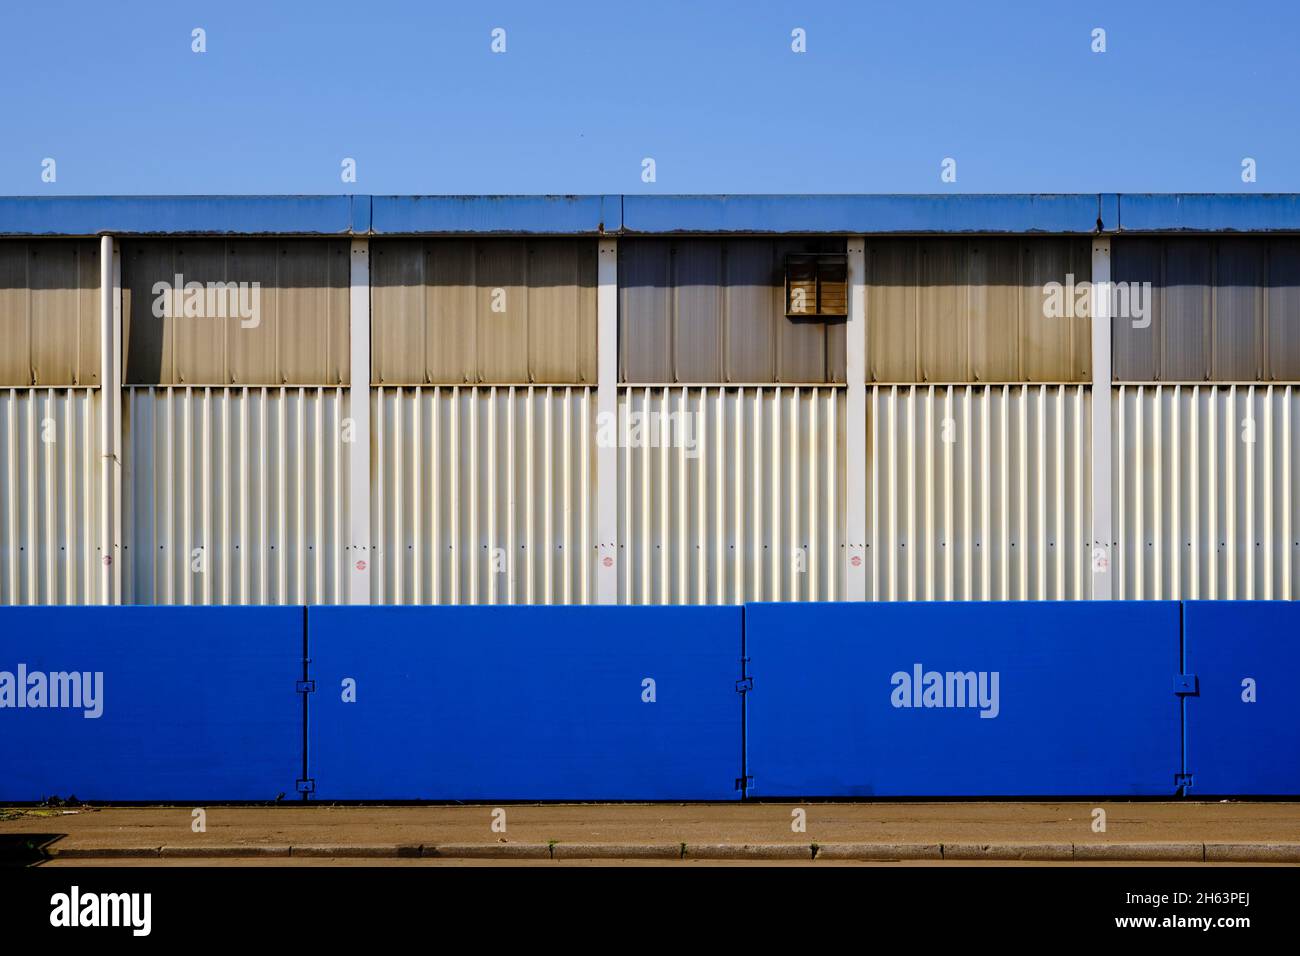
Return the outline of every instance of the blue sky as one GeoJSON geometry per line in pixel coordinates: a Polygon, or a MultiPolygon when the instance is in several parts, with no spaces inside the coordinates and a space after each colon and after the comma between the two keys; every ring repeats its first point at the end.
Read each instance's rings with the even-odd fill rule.
{"type": "Polygon", "coordinates": [[[409,193],[1300,191],[1300,4],[1293,2],[951,2],[570,2],[286,2],[119,0],[112,2],[7,2],[0,10],[0,194],[409,193]],[[1241,182],[1242,157],[1258,161],[1258,182],[1241,182]],[[957,159],[957,183],[940,182],[940,162],[957,159]],[[340,181],[342,158],[357,160],[357,183],[340,181]],[[207,30],[207,53],[191,52],[192,28],[207,30]],[[1092,28],[1106,29],[1107,52],[1090,52],[1092,28]],[[507,53],[492,54],[490,31],[505,28],[507,53]],[[642,158],[655,158],[657,182],[641,182],[642,158]],[[807,53],[790,51],[795,27],[807,30],[807,53]],[[41,182],[41,162],[56,159],[57,182],[41,182]]]}

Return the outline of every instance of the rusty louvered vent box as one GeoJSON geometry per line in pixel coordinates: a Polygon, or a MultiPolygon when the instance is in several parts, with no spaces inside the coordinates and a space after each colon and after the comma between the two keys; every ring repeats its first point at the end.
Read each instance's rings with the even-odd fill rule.
{"type": "Polygon", "coordinates": [[[785,312],[787,317],[847,317],[847,256],[843,254],[789,254],[786,259],[785,282],[785,312]]]}

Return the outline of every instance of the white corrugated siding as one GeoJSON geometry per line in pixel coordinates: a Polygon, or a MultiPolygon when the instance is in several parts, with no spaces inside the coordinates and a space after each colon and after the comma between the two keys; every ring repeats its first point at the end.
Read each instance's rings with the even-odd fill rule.
{"type": "Polygon", "coordinates": [[[867,494],[869,594],[875,600],[979,600],[1076,599],[1088,597],[1088,539],[1091,532],[1090,431],[1090,390],[1082,386],[962,386],[882,386],[869,389],[867,494]]]}
{"type": "Polygon", "coordinates": [[[1114,513],[1116,597],[1151,599],[1293,599],[1300,591],[1300,528],[1295,509],[1300,497],[1300,445],[1292,432],[1300,420],[1300,393],[1291,385],[1185,386],[1118,386],[1114,406],[1114,513]]]}
{"type": "Polygon", "coordinates": [[[123,402],[123,517],[128,538],[123,563],[123,602],[146,604],[283,604],[340,602],[345,594],[347,514],[347,450],[356,447],[342,441],[347,389],[307,387],[139,387],[127,389],[123,402]]]}
{"type": "Polygon", "coordinates": [[[620,440],[618,458],[619,603],[737,603],[750,600],[838,600],[843,594],[844,464],[844,389],[831,387],[676,387],[620,387],[619,419],[643,423],[642,435],[660,434],[645,413],[680,416],[675,420],[692,422],[694,449],[685,440],[649,448],[620,440]]]}
{"type": "Polygon", "coordinates": [[[397,603],[586,603],[594,601],[595,511],[595,392],[589,387],[544,386],[372,388],[372,538],[374,545],[372,603],[397,603]]]}
{"type": "Polygon", "coordinates": [[[0,604],[85,604],[98,602],[99,547],[98,532],[100,456],[97,420],[98,390],[82,388],[0,388],[0,604]]]}

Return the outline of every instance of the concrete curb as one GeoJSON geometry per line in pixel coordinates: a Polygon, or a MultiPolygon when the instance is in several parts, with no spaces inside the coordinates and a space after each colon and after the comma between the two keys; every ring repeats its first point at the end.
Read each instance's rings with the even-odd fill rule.
{"type": "Polygon", "coordinates": [[[1072,861],[1074,857],[1074,845],[1069,843],[1057,844],[1018,844],[1014,843],[992,844],[980,844],[955,843],[941,845],[943,860],[1014,860],[1037,861],[1072,861]]]}
{"type": "Polygon", "coordinates": [[[426,845],[422,847],[422,857],[432,857],[468,859],[548,859],[552,857],[551,844],[527,844],[493,843],[491,844],[447,844],[434,846],[426,845]]]}
{"type": "Polygon", "coordinates": [[[941,860],[943,857],[940,844],[884,844],[843,843],[818,845],[815,859],[876,861],[907,860],[941,860]]]}
{"type": "Polygon", "coordinates": [[[1201,862],[1205,861],[1205,845],[1198,843],[1101,843],[1095,844],[1074,844],[1074,860],[1079,861],[1146,861],[1201,862]]]}
{"type": "Polygon", "coordinates": [[[165,858],[244,858],[267,857],[289,857],[291,848],[287,845],[256,845],[216,846],[195,845],[191,846],[162,846],[159,855],[165,858]]]}
{"type": "Polygon", "coordinates": [[[921,843],[743,844],[493,843],[487,844],[401,845],[367,845],[111,846],[48,846],[42,851],[47,859],[80,859],[177,858],[202,859],[273,858],[414,858],[526,860],[660,860],[797,861],[830,860],[875,862],[896,861],[1072,861],[1300,863],[1300,843],[1134,843],[1058,844],[980,843],[929,844],[921,843]]]}
{"type": "Polygon", "coordinates": [[[52,846],[44,849],[44,854],[51,858],[119,859],[128,858],[155,858],[160,856],[160,846],[146,847],[100,847],[92,846],[72,846],[66,847],[52,846]]]}
{"type": "Polygon", "coordinates": [[[811,844],[687,844],[683,858],[688,859],[723,860],[801,860],[810,861],[814,858],[811,844]]]}
{"type": "Polygon", "coordinates": [[[1265,843],[1263,844],[1205,844],[1205,861],[1210,862],[1287,862],[1300,863],[1300,843],[1265,843]]]}
{"type": "Polygon", "coordinates": [[[423,848],[419,845],[344,845],[340,846],[322,845],[290,846],[290,857],[311,858],[419,858],[423,848]]]}
{"type": "Polygon", "coordinates": [[[554,859],[670,859],[681,860],[684,852],[684,844],[668,844],[634,845],[577,843],[571,844],[557,843],[552,846],[554,859]]]}

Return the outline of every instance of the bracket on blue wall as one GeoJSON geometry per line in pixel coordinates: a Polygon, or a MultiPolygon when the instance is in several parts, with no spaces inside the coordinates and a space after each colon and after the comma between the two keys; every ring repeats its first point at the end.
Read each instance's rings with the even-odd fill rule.
{"type": "Polygon", "coordinates": [[[1194,674],[1181,674],[1175,676],[1175,689],[1174,691],[1177,696],[1195,696],[1199,694],[1199,687],[1198,676],[1194,674]]]}

